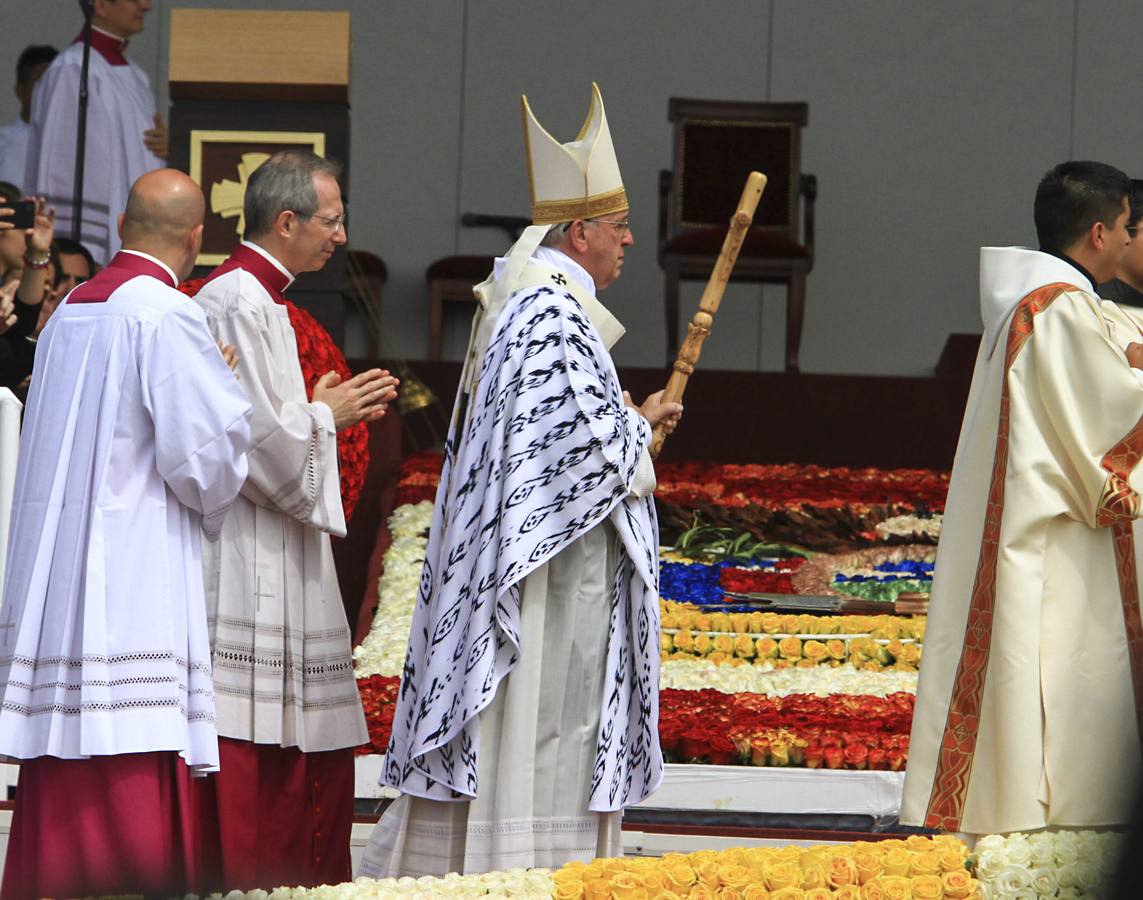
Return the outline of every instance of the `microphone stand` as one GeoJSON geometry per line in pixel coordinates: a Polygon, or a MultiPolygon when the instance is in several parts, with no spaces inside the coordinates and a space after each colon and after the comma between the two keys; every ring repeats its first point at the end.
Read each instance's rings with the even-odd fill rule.
{"type": "Polygon", "coordinates": [[[77,242],[81,242],[81,229],[83,204],[88,92],[89,64],[92,40],[92,23],[94,8],[93,0],[83,0],[82,5],[85,18],[83,32],[83,52],[79,88],[73,204],[72,239],[77,242]]]}

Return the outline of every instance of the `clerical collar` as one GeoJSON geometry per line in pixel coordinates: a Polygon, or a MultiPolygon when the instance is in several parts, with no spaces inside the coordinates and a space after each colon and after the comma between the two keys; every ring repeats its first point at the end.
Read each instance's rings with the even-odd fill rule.
{"type": "MultiPolygon", "coordinates": [[[[177,276],[171,268],[159,259],[141,251],[126,249],[121,249],[117,255],[108,265],[116,265],[116,260],[119,255],[126,254],[139,258],[160,267],[170,281],[172,287],[177,287],[179,283],[177,276]]],[[[156,273],[148,272],[146,269],[128,261],[119,261],[128,263],[124,267],[131,268],[144,274],[152,274],[158,277],[156,273]]]]}
{"type": "MultiPolygon", "coordinates": [[[[255,272],[272,287],[280,293],[289,287],[294,282],[294,276],[270,253],[255,243],[244,240],[239,246],[251,250],[272,267],[273,272],[268,271],[264,265],[258,267],[265,275],[255,272]]],[[[243,267],[254,270],[243,262],[243,267]]],[[[235,253],[240,252],[237,247],[235,253]]]]}
{"type": "MultiPolygon", "coordinates": [[[[91,46],[110,64],[114,66],[128,66],[128,61],[124,55],[128,41],[92,25],[92,37],[91,46]]],[[[82,31],[73,43],[82,43],[83,37],[82,31]]]]}
{"type": "Polygon", "coordinates": [[[1077,270],[1086,278],[1090,285],[1091,292],[1098,295],[1098,286],[1096,281],[1089,271],[1074,259],[1065,254],[1061,253],[1041,247],[1039,251],[1052,256],[1065,262],[1073,267],[1077,270]]]}
{"type": "Polygon", "coordinates": [[[533,259],[553,266],[564,271],[576,279],[594,298],[596,295],[596,286],[593,278],[586,269],[566,254],[555,248],[539,246],[533,254],[533,259]]]}

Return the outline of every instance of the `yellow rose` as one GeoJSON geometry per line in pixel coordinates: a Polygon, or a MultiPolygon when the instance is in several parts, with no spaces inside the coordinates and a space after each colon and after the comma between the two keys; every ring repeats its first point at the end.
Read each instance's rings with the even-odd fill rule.
{"type": "Polygon", "coordinates": [[[896,876],[903,877],[909,875],[912,863],[912,854],[904,847],[891,849],[882,855],[882,862],[885,876],[896,876]]]}
{"type": "Polygon", "coordinates": [[[841,661],[845,659],[847,654],[847,648],[845,642],[840,639],[834,638],[826,641],[825,645],[828,655],[832,660],[841,661]]]}
{"type": "Polygon", "coordinates": [[[886,900],[886,894],[883,885],[883,877],[877,877],[863,884],[861,888],[861,892],[862,900],[886,900]]]}
{"type": "Polygon", "coordinates": [[[734,651],[737,656],[746,659],[752,659],[755,655],[755,643],[753,638],[745,634],[741,634],[734,638],[734,651]]]}
{"type": "Polygon", "coordinates": [[[836,888],[846,885],[858,885],[858,871],[855,859],[848,857],[835,855],[830,859],[827,870],[828,883],[831,887],[836,888]]]}
{"type": "Polygon", "coordinates": [[[919,665],[922,657],[922,648],[920,644],[912,643],[902,645],[900,657],[900,661],[915,667],[919,665]]]}
{"type": "Polygon", "coordinates": [[[726,654],[728,656],[734,653],[735,647],[735,640],[730,634],[716,634],[713,638],[712,645],[715,652],[726,654]]]}
{"type": "Polygon", "coordinates": [[[756,656],[760,659],[770,659],[777,658],[779,652],[777,643],[773,638],[767,637],[756,639],[755,646],[756,656]]]}
{"type": "Polygon", "coordinates": [[[553,896],[556,900],[581,900],[584,896],[584,886],[581,880],[569,880],[565,881],[556,881],[553,896]]]}
{"type": "Polygon", "coordinates": [[[716,900],[742,900],[742,895],[741,891],[735,888],[723,886],[715,892],[716,900]]]}
{"type": "Polygon", "coordinates": [[[818,664],[818,662],[807,658],[803,658],[794,662],[794,667],[804,669],[814,669],[818,664]]]}
{"type": "Polygon", "coordinates": [[[912,885],[909,878],[903,876],[889,875],[880,879],[886,900],[910,900],[912,893],[912,885]]]}
{"type": "Polygon", "coordinates": [[[695,883],[696,877],[694,870],[685,861],[667,865],[663,871],[663,883],[670,890],[684,896],[689,892],[691,886],[695,883]]]}
{"type": "Polygon", "coordinates": [[[854,861],[857,874],[857,883],[863,885],[869,881],[880,876],[883,872],[883,865],[880,856],[873,852],[863,851],[855,854],[854,861]]]}
{"type": "Polygon", "coordinates": [[[692,632],[688,629],[684,628],[676,632],[673,637],[673,643],[675,648],[680,651],[689,653],[694,651],[694,640],[692,632]]]}
{"type": "Polygon", "coordinates": [[[828,883],[826,867],[816,860],[812,859],[802,861],[802,877],[801,886],[806,890],[817,888],[826,887],[828,883]]]}
{"type": "Polygon", "coordinates": [[[711,630],[717,632],[726,632],[730,631],[730,619],[727,613],[719,612],[715,612],[711,614],[711,630]]]}
{"type": "Polygon", "coordinates": [[[781,639],[778,643],[779,654],[784,659],[789,659],[794,660],[802,658],[802,642],[800,638],[790,636],[781,639]]]}
{"type": "Polygon", "coordinates": [[[749,626],[749,615],[738,613],[734,613],[729,615],[731,630],[736,634],[745,634],[751,630],[749,626]]]}
{"type": "Polygon", "coordinates": [[[804,900],[805,894],[801,888],[795,887],[785,887],[775,891],[771,891],[769,895],[769,900],[804,900]]]}
{"type": "Polygon", "coordinates": [[[810,614],[799,614],[797,618],[797,625],[794,631],[800,634],[817,634],[821,632],[818,623],[818,617],[810,614]]]}
{"type": "Polygon", "coordinates": [[[769,764],[773,766],[789,766],[789,744],[784,740],[771,740],[770,750],[769,764]]]}
{"type": "Polygon", "coordinates": [[[911,880],[911,889],[914,900],[940,900],[943,895],[943,884],[940,876],[931,874],[914,875],[911,880]]]}
{"type": "Polygon", "coordinates": [[[805,891],[803,897],[807,900],[833,900],[834,895],[832,891],[827,888],[821,887],[816,887],[805,891]]]}
{"type": "Polygon", "coordinates": [[[862,896],[861,888],[857,885],[842,885],[833,892],[834,900],[861,900],[862,896]]]}
{"type": "Polygon", "coordinates": [[[719,866],[717,862],[713,860],[706,860],[696,864],[695,869],[699,882],[709,888],[710,890],[715,891],[722,886],[719,873],[719,866]]]}
{"type": "Polygon", "coordinates": [[[761,633],[765,631],[763,626],[764,622],[764,614],[759,611],[754,611],[747,616],[748,628],[747,630],[754,633],[761,633]]]}
{"type": "Polygon", "coordinates": [[[719,857],[719,852],[712,849],[705,849],[703,850],[693,851],[685,856],[690,865],[697,870],[698,866],[704,863],[712,862],[716,862],[719,857]]]}
{"type": "Polygon", "coordinates": [[[693,624],[694,630],[711,632],[711,614],[707,613],[695,615],[693,624]]]}
{"type": "Polygon", "coordinates": [[[693,635],[693,650],[697,655],[704,656],[708,655],[711,649],[711,642],[710,635],[704,632],[700,632],[693,635]]]}
{"type": "Polygon", "coordinates": [[[718,876],[721,884],[725,887],[741,890],[750,885],[755,880],[750,871],[745,866],[738,864],[719,864],[718,869],[718,876]]]}
{"type": "Polygon", "coordinates": [[[971,877],[967,871],[962,868],[958,870],[947,871],[941,877],[944,892],[943,896],[948,900],[965,900],[975,894],[977,889],[977,881],[971,877]]]}
{"type": "Polygon", "coordinates": [[[688,896],[689,900],[716,900],[715,892],[706,886],[700,883],[692,887],[688,896]]]}
{"type": "Polygon", "coordinates": [[[584,890],[583,897],[587,900],[609,900],[611,893],[610,883],[608,879],[600,877],[593,877],[595,878],[585,879],[583,884],[584,890]]]}
{"type": "Polygon", "coordinates": [[[753,884],[746,888],[742,893],[743,900],[769,900],[771,895],[761,884],[753,884]]]}
{"type": "Polygon", "coordinates": [[[788,659],[778,659],[773,662],[773,666],[775,670],[782,670],[794,668],[794,662],[788,659]]]}
{"type": "Polygon", "coordinates": [[[632,898],[632,900],[643,900],[649,896],[647,892],[639,878],[630,872],[621,871],[613,874],[610,879],[611,897],[616,898],[632,898]]]}
{"type": "Polygon", "coordinates": [[[922,875],[938,875],[941,870],[941,853],[930,845],[928,849],[914,853],[910,873],[915,876],[922,875]]]}
{"type": "Polygon", "coordinates": [[[708,661],[715,665],[722,665],[731,661],[732,657],[728,653],[719,651],[712,652],[706,657],[708,661]]]}
{"type": "Polygon", "coordinates": [[[801,886],[801,872],[799,866],[794,861],[778,859],[764,866],[763,871],[765,885],[772,893],[781,889],[801,886]]]}
{"type": "Polygon", "coordinates": [[[923,835],[909,835],[905,840],[905,844],[906,848],[914,852],[920,853],[935,849],[935,846],[931,838],[923,835]]]}

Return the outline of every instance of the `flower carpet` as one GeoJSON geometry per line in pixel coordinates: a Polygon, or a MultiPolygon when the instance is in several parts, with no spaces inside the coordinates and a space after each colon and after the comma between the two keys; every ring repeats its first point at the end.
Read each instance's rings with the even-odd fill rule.
{"type": "Polygon", "coordinates": [[[228,893],[227,900],[328,900],[413,897],[555,898],[559,900],[642,898],[717,900],[989,900],[993,898],[1096,898],[1109,896],[1124,844],[1123,835],[1084,831],[984,837],[972,851],[952,835],[804,846],[758,847],[672,853],[656,858],[637,857],[569,863],[558,869],[510,870],[477,875],[370,880],[364,877],[343,885],[228,893]]]}
{"type": "MultiPolygon", "coordinates": [[[[861,541],[874,542],[888,517],[870,525],[870,510],[893,511],[905,523],[896,531],[884,529],[880,546],[831,554],[774,555],[715,560],[704,550],[664,551],[661,567],[661,654],[660,735],[668,761],[705,764],[901,771],[906,762],[916,676],[922,658],[925,617],[892,615],[893,597],[905,590],[927,594],[934,550],[931,544],[901,543],[925,530],[933,537],[939,517],[916,518],[918,505],[939,509],[947,481],[937,472],[821,469],[817,467],[672,466],[660,478],[660,490],[676,505],[704,498],[741,509],[787,510],[809,504],[868,530],[861,541]],[[753,609],[739,602],[744,595],[812,593],[884,601],[885,614],[858,615],[784,614],[753,609]]],[[[389,527],[391,543],[385,555],[373,628],[353,653],[371,738],[363,753],[385,752],[425,549],[441,459],[438,453],[411,456],[404,464],[389,527]]]]}

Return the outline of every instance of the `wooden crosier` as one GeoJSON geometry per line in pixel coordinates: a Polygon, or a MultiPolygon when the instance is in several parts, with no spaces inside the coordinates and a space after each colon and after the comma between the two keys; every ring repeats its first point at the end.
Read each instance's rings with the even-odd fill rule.
{"type": "MultiPolygon", "coordinates": [[[[767,176],[754,170],[748,176],[736,210],[731,219],[729,228],[716,263],[701,297],[699,307],[688,326],[687,334],[680,348],[662,398],[664,402],[678,402],[682,399],[688,379],[700,357],[702,344],[709,335],[714,315],[717,311],[742,245],[767,181],[767,176]]],[[[658,456],[666,437],[663,425],[655,427],[651,448],[652,456],[658,456]]]]}

